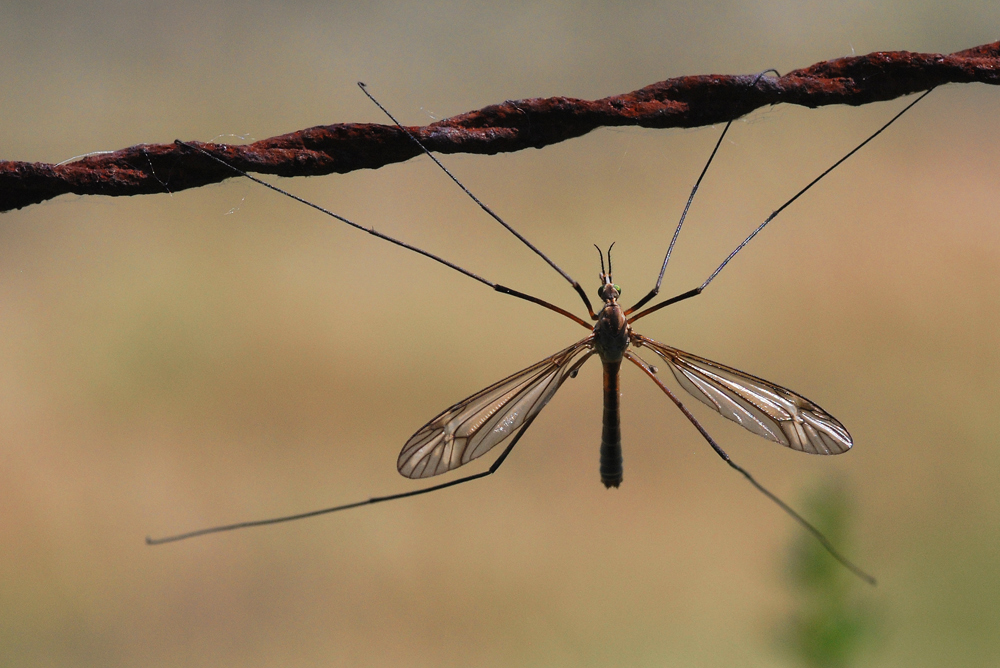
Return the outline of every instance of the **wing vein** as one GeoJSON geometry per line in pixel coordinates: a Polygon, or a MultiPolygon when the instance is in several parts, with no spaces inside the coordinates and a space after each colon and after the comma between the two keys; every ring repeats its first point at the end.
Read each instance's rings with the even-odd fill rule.
{"type": "Polygon", "coordinates": [[[452,470],[481,456],[514,433],[545,406],[566,379],[575,373],[594,352],[592,335],[474,394],[439,414],[413,435],[402,449],[397,464],[400,473],[411,478],[429,477],[452,470]]]}
{"type": "Polygon", "coordinates": [[[739,424],[753,433],[796,450],[813,454],[840,454],[851,448],[853,441],[843,424],[807,398],[779,385],[744,372],[680,350],[639,335],[634,335],[633,340],[637,346],[649,347],[668,364],[674,376],[684,390],[723,416],[739,424]]]}

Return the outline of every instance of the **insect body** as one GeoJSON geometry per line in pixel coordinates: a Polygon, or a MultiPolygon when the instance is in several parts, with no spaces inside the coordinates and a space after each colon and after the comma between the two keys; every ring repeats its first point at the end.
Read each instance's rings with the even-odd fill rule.
{"type": "Polygon", "coordinates": [[[620,397],[619,376],[622,361],[630,342],[631,329],[618,300],[620,289],[613,281],[610,273],[601,272],[602,285],[597,294],[605,303],[598,316],[593,335],[593,345],[603,364],[603,403],[602,434],[600,454],[600,473],[602,482],[607,488],[620,486],[623,475],[619,401],[620,397]]]}

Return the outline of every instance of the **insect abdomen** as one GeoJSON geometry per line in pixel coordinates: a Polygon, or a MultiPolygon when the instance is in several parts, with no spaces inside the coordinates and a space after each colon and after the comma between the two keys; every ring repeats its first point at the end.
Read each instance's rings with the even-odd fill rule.
{"type": "Polygon", "coordinates": [[[623,478],[623,462],[621,444],[619,398],[619,373],[621,362],[604,362],[604,405],[600,465],[601,481],[608,488],[619,486],[623,478]]]}

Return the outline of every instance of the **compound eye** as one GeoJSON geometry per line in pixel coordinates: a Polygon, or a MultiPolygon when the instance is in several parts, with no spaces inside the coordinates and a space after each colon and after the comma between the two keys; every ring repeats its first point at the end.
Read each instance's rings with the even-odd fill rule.
{"type": "Polygon", "coordinates": [[[597,292],[599,298],[603,301],[605,298],[604,294],[605,290],[605,286],[603,285],[601,286],[600,286],[597,292]]]}
{"type": "Polygon", "coordinates": [[[621,294],[621,290],[619,286],[620,285],[614,284],[613,287],[615,291],[619,294],[619,297],[621,294]]]}

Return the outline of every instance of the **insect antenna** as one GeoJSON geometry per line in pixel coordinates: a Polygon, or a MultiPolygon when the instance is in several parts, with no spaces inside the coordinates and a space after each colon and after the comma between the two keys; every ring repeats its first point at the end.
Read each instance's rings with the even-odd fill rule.
{"type": "Polygon", "coordinates": [[[594,248],[598,250],[601,266],[601,275],[604,276],[605,274],[604,254],[600,247],[594,244],[594,248]]]}
{"type": "Polygon", "coordinates": [[[773,502],[801,526],[809,532],[832,557],[856,576],[873,587],[877,584],[876,579],[840,553],[823,533],[780,498],[757,481],[751,473],[733,461],[730,457],[717,443],[689,410],[677,397],[656,375],[656,371],[630,351],[626,351],[625,357],[647,374],[654,382],[671,400],[694,426],[717,454],[732,468],[744,476],[756,489],[773,502]]]}
{"type": "Polygon", "coordinates": [[[568,281],[584,302],[591,318],[596,320],[597,316],[585,291],[578,282],[569,275],[531,242],[505,221],[466,187],[457,177],[453,175],[433,153],[424,146],[422,142],[405,127],[372,95],[363,82],[358,82],[358,86],[367,97],[436,164],[453,182],[485,212],[511,233],[526,246],[540,257],[564,278],[568,281]]]}
{"type": "MultiPolygon", "coordinates": [[[[704,290],[741,250],[746,246],[773,220],[784,210],[822,179],[883,132],[904,114],[933,91],[932,87],[910,103],[872,134],[802,188],[783,204],[775,210],[736,247],[709,276],[700,286],[654,305],[629,318],[630,323],[658,310],[675,303],[701,294],[704,290]]],[[[635,311],[638,305],[646,303],[644,298],[640,303],[626,311],[626,315],[635,311]]]]}
{"type": "Polygon", "coordinates": [[[422,255],[490,287],[495,291],[506,294],[543,306],[572,320],[589,330],[593,326],[577,316],[561,308],[541,299],[491,281],[435,254],[368,227],[356,223],[340,215],[281,188],[256,177],[217,156],[202,147],[175,139],[176,144],[201,154],[241,176],[303,204],[352,227],[398,246],[422,255]]]}

